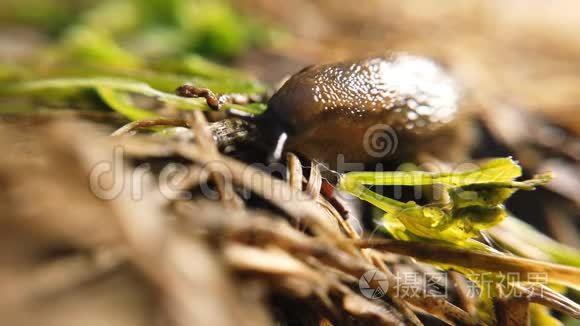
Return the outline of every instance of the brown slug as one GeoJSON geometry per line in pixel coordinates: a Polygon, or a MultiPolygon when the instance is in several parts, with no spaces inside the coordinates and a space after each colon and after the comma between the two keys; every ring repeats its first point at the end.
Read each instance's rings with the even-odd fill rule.
{"type": "MultiPolygon", "coordinates": [[[[381,161],[414,161],[418,155],[423,153],[444,160],[459,160],[465,156],[470,138],[468,119],[463,119],[467,112],[463,107],[460,86],[441,66],[427,58],[399,53],[388,56],[379,56],[307,67],[290,77],[276,93],[269,99],[266,112],[254,119],[257,141],[273,151],[273,158],[279,159],[283,150],[295,152],[309,159],[327,163],[334,168],[339,162],[356,163],[369,163],[381,161]]],[[[220,102],[231,100],[227,95],[217,96],[207,89],[184,85],[177,90],[178,94],[191,97],[200,96],[206,97],[209,106],[219,109],[220,102]]]]}
{"type": "Polygon", "coordinates": [[[456,143],[466,141],[460,117],[464,115],[461,105],[461,92],[457,83],[441,66],[426,58],[404,54],[394,54],[389,56],[379,56],[330,64],[310,66],[290,77],[278,91],[269,99],[267,112],[260,118],[266,127],[288,137],[284,149],[299,153],[308,158],[334,164],[341,153],[346,161],[367,163],[390,159],[408,160],[421,151],[443,159],[458,158],[463,150],[454,148],[456,143]],[[382,146],[391,146],[385,151],[374,148],[382,146]]]}

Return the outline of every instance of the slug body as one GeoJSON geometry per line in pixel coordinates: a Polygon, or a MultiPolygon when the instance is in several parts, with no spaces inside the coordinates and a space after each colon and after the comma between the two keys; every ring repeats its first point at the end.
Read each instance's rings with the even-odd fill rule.
{"type": "Polygon", "coordinates": [[[450,141],[458,137],[457,127],[460,110],[460,90],[454,79],[445,72],[442,67],[425,58],[403,54],[395,54],[391,56],[380,56],[331,64],[319,65],[306,68],[294,75],[271,97],[264,117],[270,124],[269,129],[277,129],[289,135],[285,149],[334,166],[341,154],[344,162],[367,163],[390,159],[410,160],[412,155],[421,151],[431,153],[433,148],[439,153],[444,146],[451,152],[450,141]]]}

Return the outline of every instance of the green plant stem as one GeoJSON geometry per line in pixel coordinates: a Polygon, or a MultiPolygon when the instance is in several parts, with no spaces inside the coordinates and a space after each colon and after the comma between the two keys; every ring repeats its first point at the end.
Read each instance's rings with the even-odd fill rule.
{"type": "Polygon", "coordinates": [[[347,173],[340,179],[339,187],[344,190],[363,200],[368,202],[388,213],[394,214],[408,207],[408,205],[399,201],[383,196],[369,189],[362,184],[356,176],[352,176],[352,173],[347,173]]]}
{"type": "MultiPolygon", "coordinates": [[[[164,103],[174,105],[177,109],[188,110],[194,109],[201,110],[210,110],[204,98],[187,98],[164,92],[155,89],[145,83],[130,80],[96,77],[98,78],[68,78],[21,82],[3,87],[1,91],[4,93],[16,93],[39,92],[51,89],[74,89],[83,88],[108,89],[120,92],[125,92],[139,94],[154,98],[164,103]]],[[[221,108],[226,109],[232,108],[252,114],[259,114],[263,112],[265,108],[260,104],[248,105],[224,104],[221,108]]],[[[111,93],[106,93],[105,100],[111,104],[119,103],[118,98],[114,98],[111,93]]],[[[133,108],[131,116],[138,111],[133,108]]],[[[145,118],[151,118],[150,114],[146,114],[145,118]]],[[[139,116],[145,114],[141,112],[139,116]]],[[[114,106],[115,110],[118,107],[114,106]]]]}

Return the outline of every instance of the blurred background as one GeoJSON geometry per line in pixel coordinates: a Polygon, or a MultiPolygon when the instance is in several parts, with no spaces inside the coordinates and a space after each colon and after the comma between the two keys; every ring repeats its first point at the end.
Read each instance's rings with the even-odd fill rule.
{"type": "MultiPolygon", "coordinates": [[[[565,243],[578,247],[577,233],[580,180],[578,171],[580,123],[580,9],[574,0],[545,1],[539,0],[484,1],[474,0],[448,2],[421,0],[404,1],[370,0],[362,4],[350,1],[190,0],[125,0],[105,1],[3,0],[0,4],[0,78],[7,80],[31,77],[42,78],[69,76],[130,76],[147,82],[159,89],[172,93],[176,85],[192,80],[189,75],[215,75],[216,71],[197,64],[203,58],[245,71],[271,88],[284,78],[307,65],[392,51],[403,51],[432,57],[449,68],[464,86],[479,125],[479,143],[473,150],[473,157],[514,155],[530,174],[551,169],[557,177],[547,193],[539,192],[545,200],[537,201],[534,194],[519,194],[511,204],[516,213],[565,243]]],[[[34,111],[49,107],[94,107],[91,101],[67,98],[44,100],[41,106],[19,99],[4,99],[0,111],[5,113],[34,111]]]]}
{"type": "MultiPolygon", "coordinates": [[[[313,1],[301,0],[76,0],[1,0],[0,5],[0,81],[4,83],[34,78],[110,76],[127,77],[146,82],[162,91],[173,92],[177,85],[194,80],[217,91],[248,90],[259,92],[274,88],[279,81],[307,65],[393,51],[402,51],[432,57],[447,67],[464,85],[477,130],[477,143],[471,151],[474,158],[511,155],[521,162],[528,176],[543,171],[553,171],[556,178],[547,188],[532,192],[518,192],[508,205],[513,214],[565,244],[579,249],[580,161],[580,3],[576,0],[470,0],[454,1],[420,0],[313,1]],[[237,69],[239,81],[221,66],[212,66],[210,62],[237,69]]],[[[91,92],[26,97],[6,95],[0,98],[0,127],[17,120],[27,128],[34,128],[36,118],[23,122],[14,116],[41,113],[57,109],[102,113],[101,104],[91,92]]]]}

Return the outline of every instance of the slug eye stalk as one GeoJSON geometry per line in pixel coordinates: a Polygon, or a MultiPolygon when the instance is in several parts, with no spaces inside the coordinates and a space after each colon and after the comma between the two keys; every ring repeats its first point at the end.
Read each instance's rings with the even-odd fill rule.
{"type": "Polygon", "coordinates": [[[547,183],[551,178],[550,174],[537,175],[531,179],[523,181],[515,181],[522,174],[521,167],[510,158],[500,158],[487,161],[478,168],[472,170],[460,172],[431,173],[422,171],[402,172],[352,172],[344,174],[339,183],[340,188],[386,212],[382,224],[395,238],[403,240],[436,240],[463,246],[476,246],[472,238],[478,236],[480,232],[501,222],[508,215],[503,204],[517,190],[533,190],[537,186],[547,183]],[[437,185],[443,185],[449,196],[449,202],[422,206],[412,201],[404,203],[381,195],[369,189],[366,185],[389,185],[414,186],[437,185]]]}

